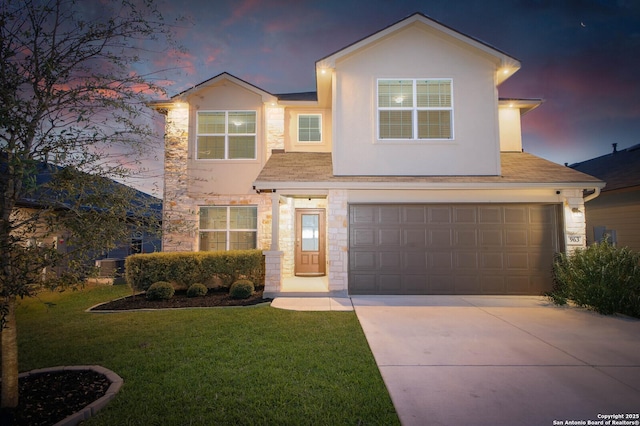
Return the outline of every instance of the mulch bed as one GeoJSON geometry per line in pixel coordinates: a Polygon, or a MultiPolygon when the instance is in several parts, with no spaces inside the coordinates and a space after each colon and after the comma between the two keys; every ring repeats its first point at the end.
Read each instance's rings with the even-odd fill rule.
{"type": "MultiPolygon", "coordinates": [[[[27,376],[19,380],[19,406],[14,410],[0,412],[0,425],[39,426],[51,425],[79,411],[105,394],[110,384],[105,376],[90,370],[73,371],[73,370],[27,376]]],[[[249,306],[272,301],[263,297],[263,289],[258,289],[249,299],[231,299],[227,291],[209,292],[205,297],[186,297],[186,291],[177,291],[171,299],[160,301],[149,301],[141,294],[111,301],[90,309],[94,311],[180,308],[201,307],[249,306]]]]}
{"type": "Polygon", "coordinates": [[[263,299],[263,289],[259,289],[250,297],[246,299],[234,299],[230,298],[227,291],[209,291],[205,297],[186,297],[186,291],[176,291],[174,296],[170,300],[151,301],[146,299],[144,293],[115,300],[92,308],[91,311],[120,310],[151,309],[183,308],[194,307],[212,307],[235,306],[249,306],[272,301],[272,299],[263,299]]]}
{"type": "Polygon", "coordinates": [[[111,383],[105,376],[91,370],[71,370],[30,375],[19,379],[19,406],[14,410],[1,410],[0,425],[18,425],[41,426],[52,425],[75,413],[105,395],[111,383]]]}

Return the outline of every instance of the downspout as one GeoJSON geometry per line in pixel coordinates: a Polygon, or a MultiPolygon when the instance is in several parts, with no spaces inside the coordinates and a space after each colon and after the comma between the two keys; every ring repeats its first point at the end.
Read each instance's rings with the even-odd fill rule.
{"type": "Polygon", "coordinates": [[[593,193],[588,195],[589,196],[584,197],[584,203],[586,203],[596,198],[600,195],[601,190],[599,187],[595,187],[593,193]]]}

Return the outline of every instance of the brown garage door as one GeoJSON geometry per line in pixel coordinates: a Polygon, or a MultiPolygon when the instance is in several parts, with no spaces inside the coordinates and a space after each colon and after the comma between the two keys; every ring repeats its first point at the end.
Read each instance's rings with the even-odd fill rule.
{"type": "Polygon", "coordinates": [[[559,206],[530,204],[457,204],[453,205],[433,204],[380,205],[352,204],[350,208],[349,275],[349,294],[515,294],[538,295],[552,288],[551,270],[554,254],[560,250],[559,206]]]}

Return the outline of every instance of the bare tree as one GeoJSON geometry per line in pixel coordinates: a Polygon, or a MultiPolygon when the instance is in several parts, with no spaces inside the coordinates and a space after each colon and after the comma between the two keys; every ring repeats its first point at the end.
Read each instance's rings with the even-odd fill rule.
{"type": "Polygon", "coordinates": [[[135,159],[140,159],[157,139],[148,119],[146,101],[162,91],[149,76],[134,72],[140,53],[151,44],[168,46],[170,30],[152,0],[125,0],[105,2],[90,2],[70,0],[0,0],[0,192],[0,305],[2,312],[2,407],[16,407],[18,403],[18,357],[15,312],[17,298],[31,295],[35,288],[42,285],[43,274],[64,262],[67,276],[77,280],[83,272],[83,256],[109,249],[118,241],[128,238],[131,224],[137,220],[148,221],[144,214],[145,202],[129,188],[114,181],[127,178],[135,169],[135,159]],[[60,235],[64,235],[65,252],[59,251],[60,235]]]}

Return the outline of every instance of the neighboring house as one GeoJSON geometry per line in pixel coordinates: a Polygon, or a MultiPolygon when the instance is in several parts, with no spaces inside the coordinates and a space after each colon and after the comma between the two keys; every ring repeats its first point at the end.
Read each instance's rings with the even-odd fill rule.
{"type": "MultiPolygon", "coordinates": [[[[116,247],[91,256],[91,261],[101,268],[100,273],[104,276],[112,276],[115,272],[124,270],[124,258],[132,254],[153,252],[161,250],[161,237],[159,232],[152,232],[148,228],[143,229],[133,224],[141,219],[149,218],[151,223],[160,223],[162,211],[162,200],[134,189],[133,198],[133,203],[138,203],[137,207],[131,209],[130,215],[145,215],[142,218],[138,216],[130,222],[131,239],[119,242],[116,247]]],[[[60,172],[62,168],[49,164],[39,163],[36,178],[36,190],[30,197],[19,200],[16,206],[16,214],[31,217],[44,208],[52,208],[51,198],[61,198],[49,189],[44,189],[52,179],[52,171],[56,173],[60,172]]],[[[56,235],[45,234],[35,229],[33,236],[33,243],[53,244],[57,251],[66,254],[71,250],[66,232],[62,230],[56,235]]],[[[126,188],[123,184],[105,178],[105,189],[112,192],[111,186],[126,188]]],[[[54,270],[58,274],[66,269],[63,265],[54,270]]],[[[61,200],[59,208],[65,209],[64,199],[61,200]]]]}
{"type": "Polygon", "coordinates": [[[601,195],[590,201],[586,205],[587,243],[600,242],[606,235],[620,247],[628,247],[635,251],[640,251],[640,144],[618,151],[617,144],[613,144],[613,153],[570,165],[571,168],[597,177],[606,182],[606,186],[602,189],[601,195]]]}
{"type": "Polygon", "coordinates": [[[283,279],[295,276],[327,276],[330,294],[539,294],[552,288],[551,267],[554,253],[585,246],[584,190],[596,191],[605,184],[598,179],[523,152],[519,117],[542,103],[535,99],[499,99],[497,87],[520,68],[519,61],[495,48],[441,24],[421,14],[415,14],[316,62],[317,92],[274,95],[225,72],[167,100],[152,105],[166,116],[163,250],[186,251],[258,248],[266,250],[266,295],[279,295],[283,279]]]}

